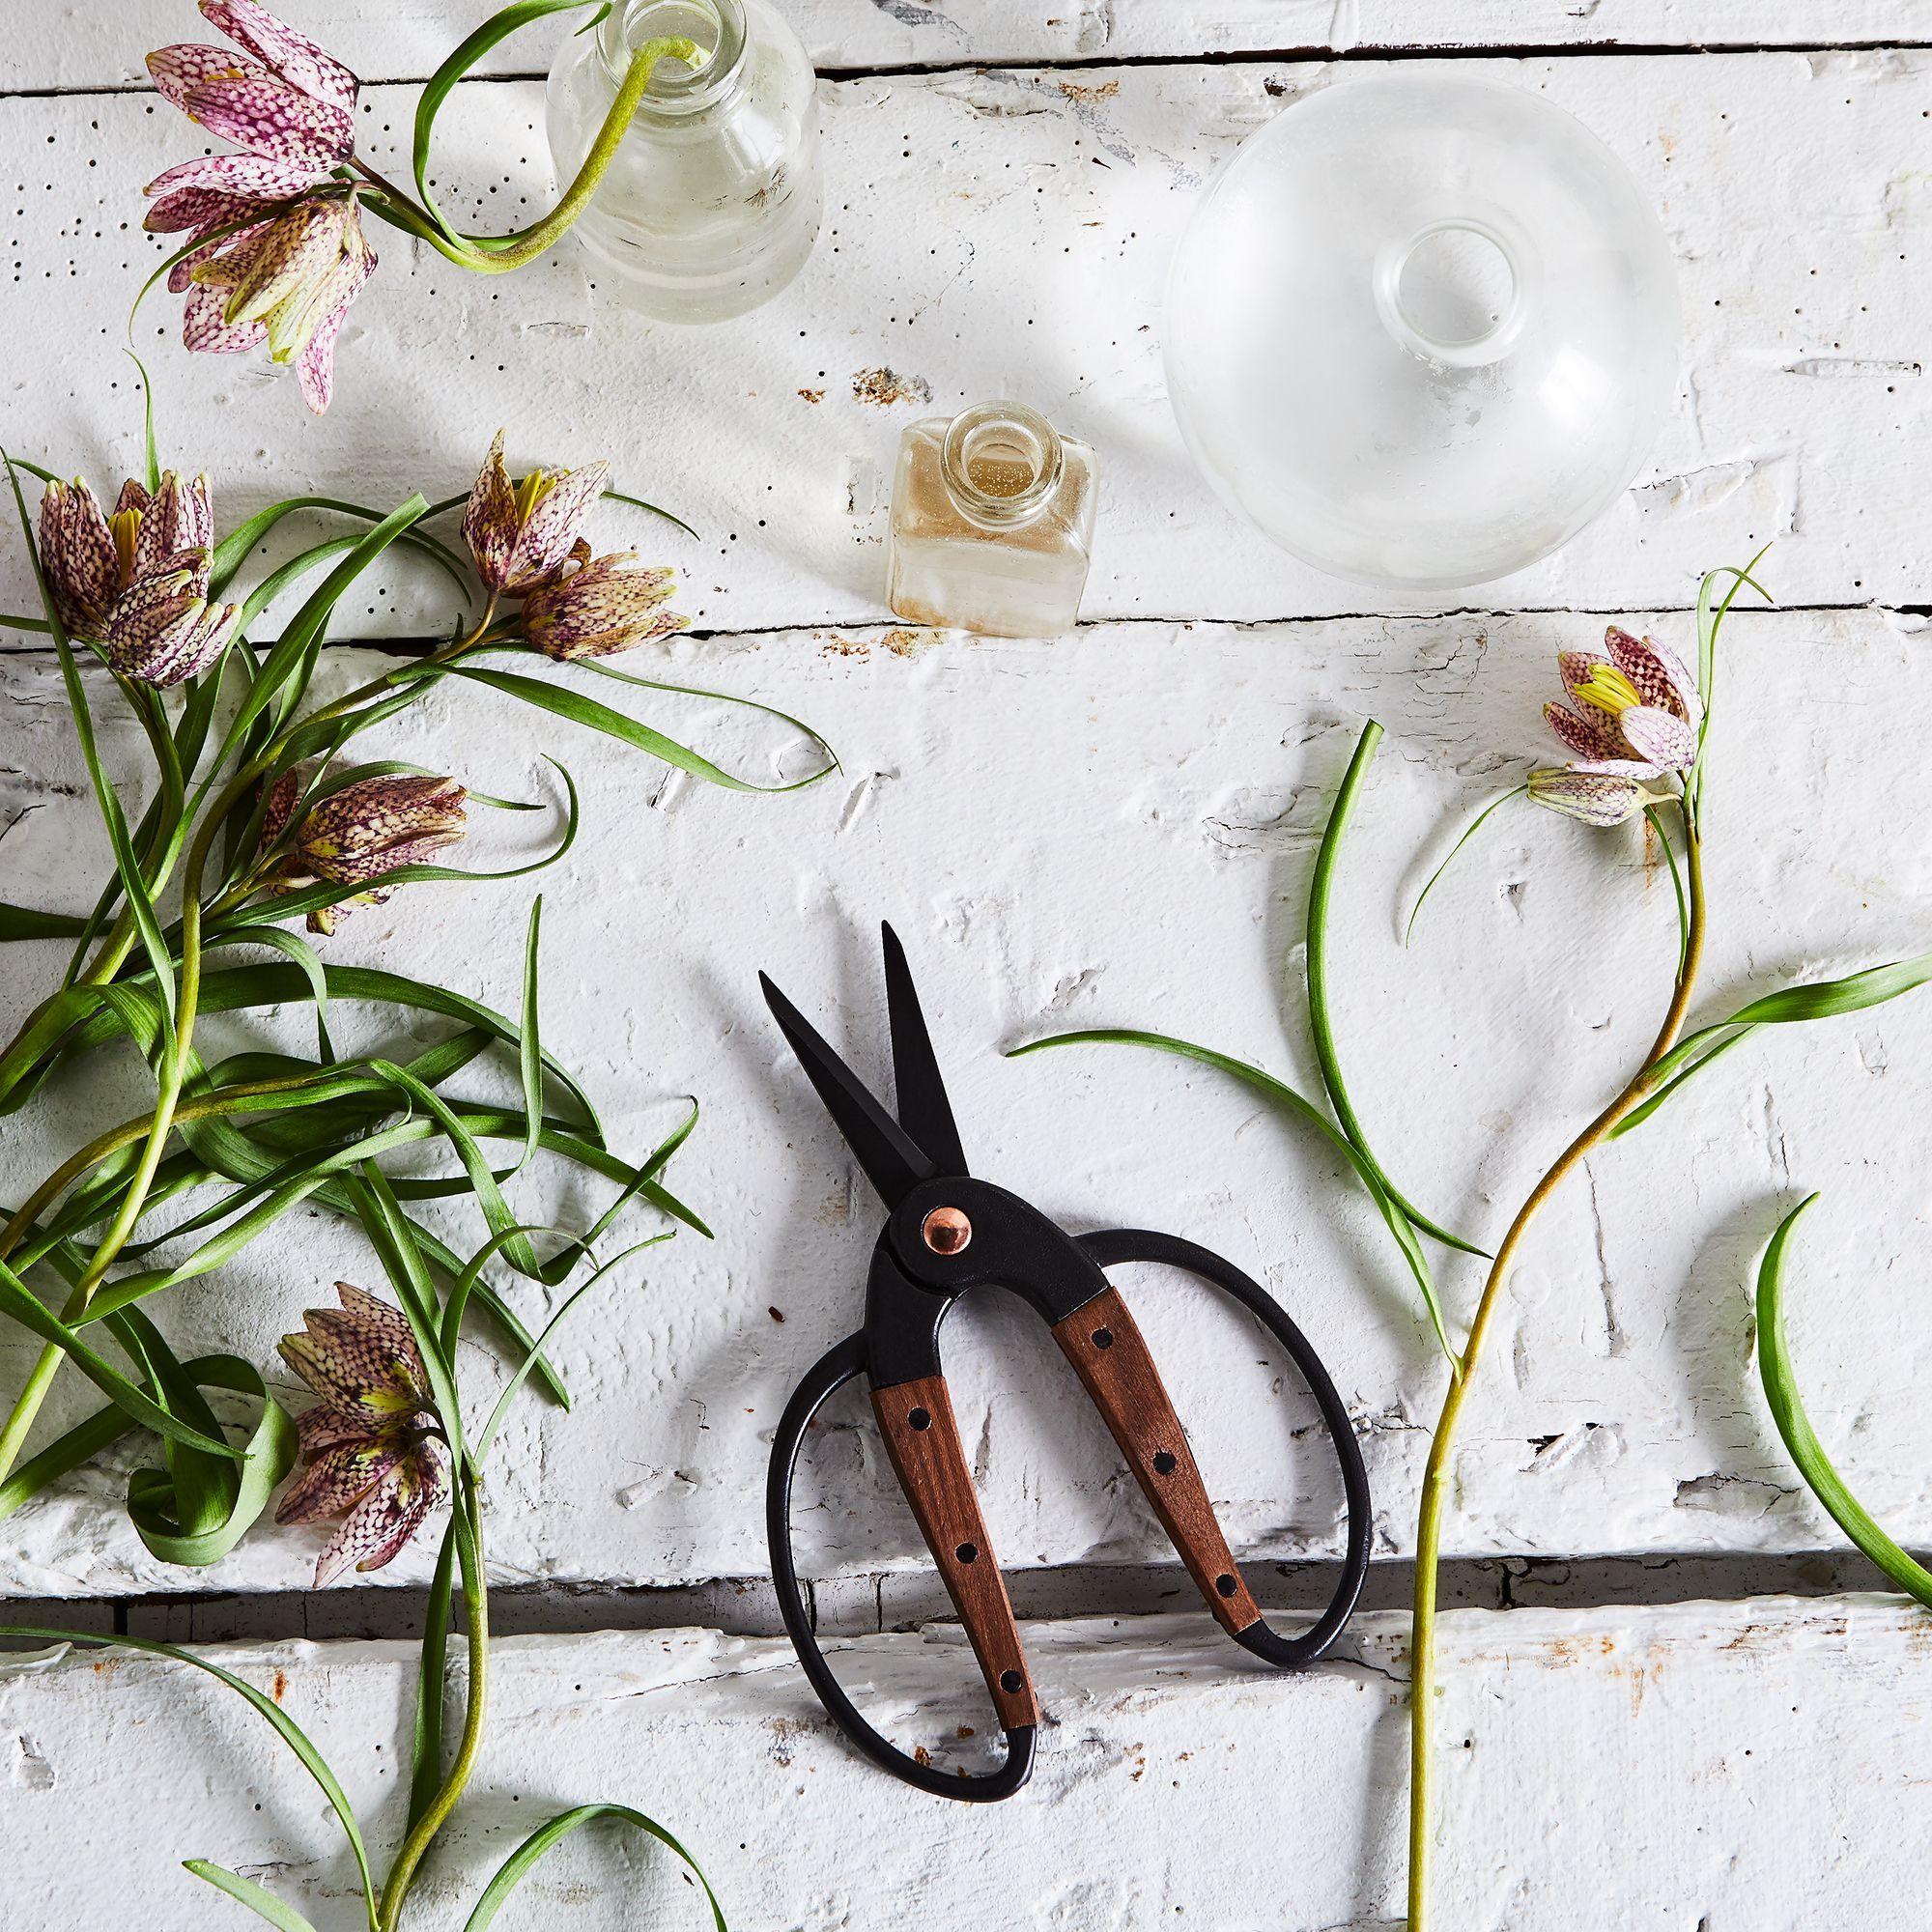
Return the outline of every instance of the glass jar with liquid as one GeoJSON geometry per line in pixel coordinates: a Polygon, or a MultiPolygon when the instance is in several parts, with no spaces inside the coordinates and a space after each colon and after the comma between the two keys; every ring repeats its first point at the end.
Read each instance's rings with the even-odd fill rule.
{"type": "Polygon", "coordinates": [[[596,138],[639,46],[663,36],[689,39],[698,50],[696,64],[661,60],[613,159],[574,231],[598,267],[597,282],[629,305],[663,321],[706,322],[743,314],[776,296],[801,270],[819,232],[820,199],[813,70],[797,35],[764,0],[615,0],[594,30],[564,42],[547,84],[547,133],[560,185],[572,182],[596,138]]]}
{"type": "Polygon", "coordinates": [[[1060,435],[1044,417],[1020,403],[995,402],[912,424],[904,433],[894,485],[889,544],[888,602],[895,614],[913,623],[1011,637],[1051,637],[1073,629],[1088,573],[1096,496],[1095,453],[1085,442],[1060,435]]]}

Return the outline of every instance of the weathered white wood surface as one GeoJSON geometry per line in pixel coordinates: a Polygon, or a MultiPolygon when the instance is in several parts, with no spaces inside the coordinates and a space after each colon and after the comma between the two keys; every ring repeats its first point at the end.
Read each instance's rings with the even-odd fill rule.
{"type": "MultiPolygon", "coordinates": [[[[1026,1634],[1051,1719],[1033,1789],[1006,1805],[974,1810],[908,1792],[857,1760],[829,1731],[782,1643],[686,1632],[504,1640],[495,1652],[495,1727],[475,1782],[416,1893],[423,1932],[458,1927],[488,1874],[543,1818],[592,1796],[626,1801],[666,1822],[706,1864],[735,1932],[800,1932],[906,1924],[1141,1932],[1174,1924],[1250,1932],[1391,1932],[1399,1922],[1406,1680],[1401,1619],[1363,1618],[1340,1657],[1301,1676],[1269,1676],[1192,1620],[1035,1625],[1026,1634]]],[[[1442,1621],[1439,1903],[1444,1923],[1515,1932],[1588,1932],[1634,1925],[1768,1932],[1895,1922],[1922,1869],[1928,1622],[1895,1599],[1850,1597],[1596,1612],[1456,1612],[1442,1621]]],[[[109,1923],[138,1895],[144,1922],[170,1931],[236,1918],[176,1861],[204,1856],[243,1871],[335,1932],[358,1922],[354,1868],[320,1795],[238,1696],[185,1665],[132,1655],[72,1654],[0,1665],[0,1743],[12,1778],[0,1792],[14,1922],[46,1927],[109,1923]]],[[[230,1646],[210,1654],[273,1694],[321,1746],[385,1847],[398,1828],[412,1656],[400,1643],[230,1646]]],[[[574,1927],[698,1927],[710,1921],[668,1856],[604,1827],[580,1834],[539,1867],[497,1923],[509,1932],[565,1916],[574,1927]]],[[[906,1744],[924,1739],[941,1762],[980,1747],[954,1735],[961,1721],[985,1729],[955,1632],[934,1631],[859,1640],[839,1660],[843,1679],[906,1744]]]]}
{"type": "MultiPolygon", "coordinates": [[[[236,512],[307,482],[387,501],[428,476],[459,474],[506,422],[517,458],[610,451],[629,487],[668,500],[705,534],[693,562],[702,623],[736,630],[881,616],[881,536],[895,440],[914,416],[1009,391],[1032,400],[1100,451],[1103,505],[1089,616],[1260,619],[1379,609],[1375,596],[1296,564],[1226,515],[1187,462],[1166,403],[1159,349],[1162,290],[1173,241],[1214,165],[1301,89],[1358,84],[1378,69],[1370,63],[1011,71],[867,78],[824,86],[828,232],[798,284],[756,315],[702,332],[646,324],[590,289],[570,248],[515,278],[473,278],[384,231],[382,268],[346,327],[332,413],[318,424],[262,358],[188,357],[165,294],[142,310],[134,335],[153,366],[169,453],[207,466],[236,512]]],[[[1680,260],[1688,327],[1682,395],[1644,478],[1598,526],[1548,562],[1464,600],[1493,609],[1685,604],[1701,570],[1775,538],[1777,587],[1793,603],[1910,605],[1929,598],[1911,459],[1923,440],[1922,317],[1932,308],[1932,210],[1919,166],[1932,106],[1932,52],[1459,62],[1562,101],[1613,145],[1661,211],[1680,260]]],[[[62,470],[129,465],[139,427],[121,318],[159,246],[139,233],[140,185],[200,145],[178,116],[134,94],[0,100],[14,204],[13,277],[0,279],[11,445],[62,470]]],[[[436,169],[458,217],[502,228],[542,204],[546,167],[536,83],[465,86],[448,109],[436,169]]],[[[379,165],[400,167],[413,93],[379,87],[365,98],[368,150],[379,165]]],[[[0,562],[0,609],[30,595],[17,549],[0,562]]]]}
{"type": "MultiPolygon", "coordinates": [[[[1594,834],[1519,803],[1465,851],[1404,952],[1398,921],[1456,825],[1542,753],[1555,650],[1595,636],[1598,619],[1546,615],[1271,627],[1101,625],[1051,645],[827,631],[677,644],[666,673],[758,696],[825,727],[845,770],[797,796],[755,801],[695,785],[482,694],[439,697],[383,747],[506,794],[542,795],[552,750],[583,783],[583,836],[545,880],[548,1041],[590,1079],[620,1147],[646,1148],[695,1092],[706,1113],[673,1178],[720,1233],[648,1257],[560,1343],[577,1412],[526,1402],[502,1447],[490,1546],[504,1578],[668,1581],[763,1571],[759,1487],[770,1428],[805,1365],[858,1321],[875,1208],[756,1000],[761,966],[884,1078],[875,921],[891,915],[911,948],[976,1166],[1079,1225],[1165,1224],[1260,1271],[1323,1350],[1356,1416],[1378,1492],[1380,1547],[1406,1548],[1422,1455],[1444,1375],[1411,1288],[1366,1199],[1321,1148],[1221,1075],[1116,1046],[1003,1062],[999,1049],[1064,1028],[1139,1024],[1264,1061],[1311,1094],[1295,953],[1314,839],[1364,714],[1390,731],[1350,838],[1334,934],[1338,1031],[1354,1097],[1391,1171],[1434,1211],[1492,1239],[1535,1175],[1648,1042],[1666,990],[1675,927],[1669,884],[1634,833],[1594,834]]],[[[1861,1017],[1773,1033],[1732,1054],[1644,1131],[1593,1158],[1525,1249],[1465,1433],[1449,1547],[1468,1552],[1811,1548],[1839,1542],[1783,1459],[1757,1394],[1748,1289],[1759,1245],[1801,1192],[1826,1192],[1793,1257],[1793,1342],[1828,1442],[1874,1511],[1907,1541],[1932,1541],[1921,1388],[1932,1349],[1918,1153],[1932,1111],[1932,995],[1861,1017]]],[[[1913,621],[1846,612],[1741,615],[1726,639],[1709,815],[1713,941],[1700,1014],[1718,1018],[1768,984],[1838,973],[1925,947],[1926,845],[1897,800],[1932,727],[1923,637],[1913,621]]],[[[1146,1560],[1165,1548],[1057,1355],[1017,1305],[963,1309],[947,1333],[999,1553],[1011,1565],[1146,1560]]],[[[1337,1486],[1308,1406],[1241,1323],[1180,1284],[1151,1278],[1132,1288],[1236,1539],[1284,1559],[1336,1549],[1337,1486]]],[[[0,658],[11,724],[7,896],[70,904],[75,858],[99,849],[54,668],[31,652],[0,658]]],[[[419,888],[347,923],[331,956],[427,970],[512,1009],[526,884],[419,888]]],[[[299,1218],[225,1272],[176,1293],[166,1319],[184,1349],[215,1337],[259,1360],[335,1274],[368,1272],[359,1243],[299,1218]]],[[[103,1468],[0,1526],[0,1581],[29,1595],[170,1586],[102,1501],[122,1479],[103,1468]]],[[[858,1398],[816,1449],[800,1541],[810,1565],[868,1571],[923,1562],[858,1398]]],[[[782,729],[655,700],[637,707],[765,776],[810,769],[782,729]]],[[[139,1096],[124,1093],[7,1122],[6,1174],[35,1174],[139,1096]]],[[[204,1579],[214,1588],[298,1585],[316,1538],[263,1531],[204,1579]]],[[[469,862],[494,866],[547,835],[482,814],[469,862]]],[[[533,1219],[595,1208],[526,1179],[514,1200],[533,1219]]],[[[0,989],[0,1028],[15,1023],[54,948],[0,989]]],[[[1466,1312],[1478,1279],[1467,1264],[1443,1271],[1451,1309],[1466,1312]]],[[[14,1384],[27,1352],[5,1336],[0,1387],[14,1384]]],[[[482,1349],[469,1359],[471,1404],[492,1384],[482,1349]]]]}
{"type": "MultiPolygon", "coordinates": [[[[820,68],[925,66],[1256,52],[1435,47],[1640,45],[1708,47],[1915,43],[1932,38],[1932,0],[1462,0],[1452,11],[1433,0],[1197,0],[1175,6],[1118,0],[790,0],[785,10],[820,68]]],[[[108,12],[71,0],[55,0],[25,13],[0,65],[0,88],[97,89],[142,84],[144,51],[162,44],[212,38],[187,0],[128,0],[108,12]]],[[[291,0],[286,11],[368,80],[415,79],[431,72],[489,8],[482,0],[400,0],[378,11],[357,0],[291,0]]],[[[559,29],[538,27],[500,44],[480,66],[486,73],[530,73],[544,67],[559,29]]]]}

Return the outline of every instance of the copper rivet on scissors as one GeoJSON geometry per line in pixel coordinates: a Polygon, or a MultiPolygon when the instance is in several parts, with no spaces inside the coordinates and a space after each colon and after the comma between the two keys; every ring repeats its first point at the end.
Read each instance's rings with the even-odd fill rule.
{"type": "Polygon", "coordinates": [[[941,1256],[952,1256],[963,1252],[972,1239],[972,1225],[967,1215],[956,1207],[944,1206],[931,1209],[922,1224],[922,1236],[928,1249],[941,1256]]]}

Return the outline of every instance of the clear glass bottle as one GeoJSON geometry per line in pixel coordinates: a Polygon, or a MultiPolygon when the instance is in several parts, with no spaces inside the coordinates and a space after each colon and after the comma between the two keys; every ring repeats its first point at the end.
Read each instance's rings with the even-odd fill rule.
{"type": "Polygon", "coordinates": [[[801,270],[819,232],[820,199],[813,71],[796,33],[762,0],[617,0],[592,33],[565,40],[549,78],[546,129],[560,185],[575,178],[628,71],[633,49],[657,37],[687,37],[700,49],[696,67],[669,59],[659,64],[619,149],[574,231],[599,267],[598,282],[631,306],[659,319],[681,322],[717,321],[747,312],[780,293],[801,270]]]}
{"type": "Polygon", "coordinates": [[[1089,567],[1097,483],[1094,452],[1085,442],[1060,435],[1044,417],[1018,402],[994,402],[912,424],[903,435],[893,493],[889,545],[888,600],[895,613],[912,622],[999,636],[1050,637],[1073,628],[1089,567]]]}

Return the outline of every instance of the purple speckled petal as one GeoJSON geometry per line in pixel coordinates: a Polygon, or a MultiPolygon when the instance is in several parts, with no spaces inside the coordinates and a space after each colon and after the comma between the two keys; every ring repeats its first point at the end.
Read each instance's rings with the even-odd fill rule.
{"type": "Polygon", "coordinates": [[[1528,796],[1537,803],[1589,824],[1607,827],[1622,823],[1642,810],[1646,796],[1641,780],[1628,774],[1585,771],[1577,767],[1554,767],[1532,771],[1527,781],[1528,796]]]}
{"type": "Polygon", "coordinates": [[[247,62],[234,59],[226,71],[212,74],[187,88],[183,105],[190,118],[213,133],[259,156],[323,171],[347,157],[354,145],[353,118],[346,108],[314,99],[275,75],[247,62]]]}
{"type": "Polygon", "coordinates": [[[372,1428],[416,1413],[423,1403],[424,1367],[406,1320],[393,1308],[349,1284],[337,1283],[343,1310],[307,1310],[303,1332],[284,1336],[277,1347],[285,1361],[322,1399],[339,1411],[367,1418],[372,1428]]]}
{"type": "Polygon", "coordinates": [[[1701,699],[1693,674],[1670,649],[1648,636],[1639,640],[1613,624],[1605,632],[1605,644],[1615,665],[1628,676],[1647,705],[1662,709],[1696,729],[1702,715],[1701,699]]]}
{"type": "Polygon", "coordinates": [[[599,461],[575,470],[556,472],[517,537],[510,559],[506,588],[513,594],[552,575],[568,557],[581,523],[605,490],[610,471],[609,462],[599,461]]]}
{"type": "Polygon", "coordinates": [[[223,319],[225,297],[215,290],[197,284],[188,289],[184,314],[183,341],[189,350],[205,353],[233,354],[251,350],[266,339],[266,326],[258,321],[230,327],[223,319]]]}
{"type": "Polygon", "coordinates": [[[153,234],[196,232],[208,236],[260,213],[275,204],[261,198],[240,196],[210,188],[189,187],[168,193],[152,206],[143,218],[143,229],[153,234]]]}
{"type": "Polygon", "coordinates": [[[1685,770],[1696,759],[1697,734],[1688,722],[1661,707],[1646,704],[1632,707],[1623,712],[1618,722],[1625,739],[1637,756],[1666,770],[1685,770]]]}
{"type": "Polygon", "coordinates": [[[364,244],[359,256],[346,256],[326,293],[328,302],[322,319],[295,360],[298,388],[311,412],[319,415],[327,411],[332,396],[335,350],[339,333],[351,306],[378,265],[378,256],[364,244]]]}
{"type": "Polygon", "coordinates": [[[355,1506],[319,1556],[315,1587],[325,1587],[353,1567],[362,1573],[384,1566],[400,1552],[445,1492],[442,1460],[426,1443],[397,1462],[355,1506]]]}
{"type": "Polygon", "coordinates": [[[192,90],[213,77],[236,77],[249,73],[266,74],[262,68],[239,58],[231,49],[181,43],[148,53],[145,64],[157,92],[173,105],[193,117],[188,98],[192,90]]]}
{"type": "Polygon", "coordinates": [[[355,106],[358,85],[356,75],[318,45],[253,0],[200,0],[200,11],[210,22],[306,94],[349,111],[355,106]]]}
{"type": "Polygon", "coordinates": [[[316,171],[298,164],[275,161],[252,155],[224,153],[198,156],[168,168],[143,190],[151,199],[188,189],[206,189],[246,199],[279,200],[295,197],[316,184],[316,171]]]}
{"type": "Polygon", "coordinates": [[[319,1402],[298,1415],[296,1420],[298,1448],[303,1461],[310,1461],[331,1448],[370,1440],[371,1425],[368,1416],[319,1402]]]}
{"type": "Polygon", "coordinates": [[[508,581],[508,563],[517,534],[515,494],[503,461],[504,431],[497,431],[467,502],[461,531],[486,587],[500,591],[508,581]]]}
{"type": "Polygon", "coordinates": [[[282,1525],[319,1521],[336,1517],[351,1509],[377,1482],[388,1474],[405,1451],[405,1441],[372,1437],[365,1434],[360,1439],[339,1443],[316,1455],[284,1492],[276,1508],[275,1520],[282,1525]]]}
{"type": "Polygon", "coordinates": [[[1580,712],[1552,700],[1544,705],[1545,720],[1569,749],[1580,758],[1597,759],[1621,755],[1627,748],[1613,722],[1594,706],[1584,706],[1580,712]]]}
{"type": "Polygon", "coordinates": [[[1558,665],[1566,695],[1577,701],[1577,690],[1596,667],[1614,663],[1605,653],[1594,650],[1566,650],[1558,653],[1558,665]]]}
{"type": "Polygon", "coordinates": [[[119,591],[119,562],[111,532],[95,497],[84,482],[49,484],[41,502],[37,546],[50,593],[63,625],[74,636],[100,642],[106,635],[107,612],[119,591]]]}
{"type": "Polygon", "coordinates": [[[224,255],[197,271],[196,280],[212,286],[229,286],[223,319],[231,326],[270,318],[272,311],[331,269],[339,259],[346,227],[353,214],[353,204],[342,200],[307,202],[265,226],[243,261],[224,255]]]}
{"type": "Polygon", "coordinates": [[[672,573],[668,569],[639,567],[635,553],[622,553],[595,559],[568,576],[531,591],[525,607],[525,636],[533,648],[561,662],[610,655],[683,628],[687,619],[660,608],[671,593],[672,573]]]}

